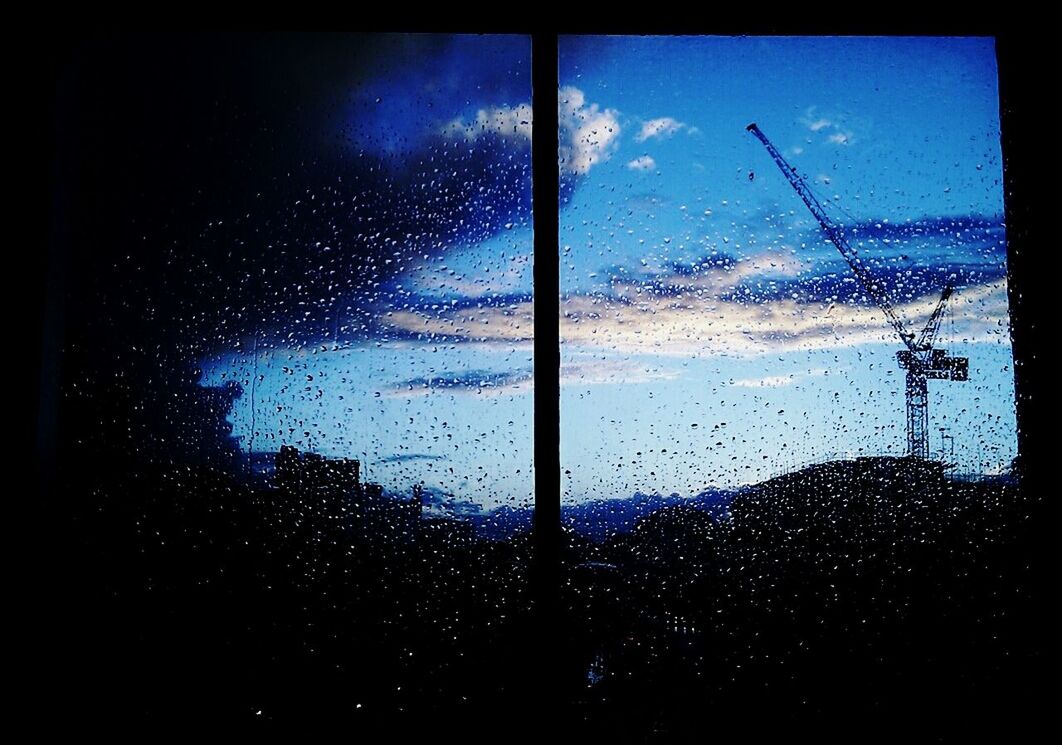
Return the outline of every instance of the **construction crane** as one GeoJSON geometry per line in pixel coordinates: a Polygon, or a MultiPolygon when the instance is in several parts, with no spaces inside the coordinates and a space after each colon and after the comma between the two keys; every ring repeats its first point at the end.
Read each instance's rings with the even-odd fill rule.
{"type": "Polygon", "coordinates": [[[968,381],[968,358],[949,356],[946,351],[933,346],[948,301],[953,291],[950,284],[945,287],[938,303],[918,337],[909,332],[896,312],[884,286],[876,280],[847,240],[842,227],[832,219],[812,192],[808,184],[784,158],[756,124],[752,123],[746,127],[766,148],[771,157],[853,271],[861,286],[882,311],[906,348],[897,352],[898,363],[906,374],[907,455],[926,460],[929,456],[927,379],[958,381],[968,381]]]}

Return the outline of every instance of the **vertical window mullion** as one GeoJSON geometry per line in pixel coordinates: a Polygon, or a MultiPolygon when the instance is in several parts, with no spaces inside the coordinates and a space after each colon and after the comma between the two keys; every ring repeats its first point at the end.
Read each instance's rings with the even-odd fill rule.
{"type": "Polygon", "coordinates": [[[560,370],[559,337],[558,201],[559,187],[558,146],[558,58],[557,35],[549,33],[534,33],[532,41],[532,85],[534,125],[532,131],[534,253],[534,431],[535,495],[533,580],[545,647],[546,659],[550,654],[549,630],[556,607],[559,573],[560,506],[559,400],[559,378],[560,370]]]}

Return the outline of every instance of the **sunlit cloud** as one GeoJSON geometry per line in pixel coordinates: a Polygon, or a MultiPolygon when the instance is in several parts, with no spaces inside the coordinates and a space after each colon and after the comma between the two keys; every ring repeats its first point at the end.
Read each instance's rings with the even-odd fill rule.
{"type": "Polygon", "coordinates": [[[532,109],[530,104],[525,103],[512,107],[497,107],[480,109],[474,119],[468,122],[460,118],[454,119],[443,128],[443,135],[448,136],[463,136],[470,141],[487,134],[524,139],[530,142],[532,134],[532,109]]]}
{"type": "MultiPolygon", "coordinates": [[[[855,304],[828,305],[783,299],[766,302],[739,302],[722,300],[710,293],[694,291],[675,296],[641,294],[636,301],[623,302],[599,298],[574,298],[565,303],[565,313],[560,326],[565,344],[602,347],[625,353],[650,353],[670,355],[718,355],[751,356],[799,350],[832,349],[871,344],[898,343],[878,308],[855,304]]],[[[999,320],[1006,318],[1006,285],[1001,282],[968,288],[956,294],[951,340],[1004,343],[1010,340],[999,320]]],[[[939,298],[931,294],[896,307],[915,329],[925,322],[939,298]]]]}
{"type": "Polygon", "coordinates": [[[750,378],[733,379],[729,384],[734,387],[749,388],[774,388],[787,387],[806,378],[820,377],[828,372],[823,367],[811,370],[783,375],[773,375],[750,378]]]}
{"type": "MultiPolygon", "coordinates": [[[[614,295],[576,295],[564,299],[560,324],[562,344],[583,349],[600,349],[619,354],[644,354],[685,356],[730,356],[747,357],[801,350],[841,349],[870,344],[898,344],[879,308],[855,303],[838,304],[779,299],[757,302],[744,302],[720,298],[722,289],[737,282],[736,278],[679,278],[689,289],[679,293],[655,293],[638,283],[616,284],[614,295]]],[[[533,339],[532,303],[528,301],[512,307],[446,310],[429,313],[415,310],[395,315],[391,323],[429,339],[466,340],[508,344],[533,339]]],[[[953,317],[944,343],[1008,343],[1006,281],[999,280],[958,290],[952,300],[953,317]]],[[[924,324],[939,298],[935,292],[896,306],[897,311],[913,329],[924,324]]]]}
{"type": "Polygon", "coordinates": [[[651,156],[643,155],[628,162],[625,166],[629,169],[639,171],[650,170],[656,168],[656,162],[651,156]]]}
{"type": "MultiPolygon", "coordinates": [[[[602,109],[597,103],[587,103],[585,94],[575,86],[565,86],[558,91],[559,120],[559,160],[562,173],[572,175],[585,175],[594,164],[606,161],[618,145],[621,128],[616,109],[602,109]]],[[[532,109],[530,104],[525,103],[512,107],[501,106],[480,109],[471,121],[455,117],[440,130],[445,137],[462,137],[472,142],[487,134],[530,142],[532,135],[532,109]]]]}
{"type": "Polygon", "coordinates": [[[855,134],[850,125],[843,122],[847,117],[836,115],[822,115],[817,112],[817,107],[813,106],[806,109],[800,121],[810,133],[825,135],[825,142],[834,145],[851,145],[855,140],[855,134]]]}
{"type": "Polygon", "coordinates": [[[785,387],[791,385],[795,380],[794,375],[778,375],[774,376],[767,376],[759,378],[738,379],[731,382],[730,385],[737,387],[754,388],[766,387],[770,388],[785,387]]]}
{"type": "Polygon", "coordinates": [[[486,342],[529,342],[533,340],[533,301],[528,300],[503,306],[487,305],[456,308],[441,304],[435,308],[422,308],[394,311],[381,321],[381,330],[404,333],[426,342],[454,340],[486,342]]]}
{"type": "Polygon", "coordinates": [[[618,112],[613,109],[602,109],[596,104],[587,104],[584,92],[572,86],[567,86],[560,89],[558,94],[559,160],[562,172],[579,175],[588,173],[593,165],[607,160],[618,145],[621,129],[618,119],[618,112]]]}
{"type": "Polygon", "coordinates": [[[663,138],[672,136],[681,130],[687,128],[686,124],[671,117],[660,117],[643,122],[641,129],[635,137],[636,142],[644,142],[649,139],[654,138],[663,138]]]}

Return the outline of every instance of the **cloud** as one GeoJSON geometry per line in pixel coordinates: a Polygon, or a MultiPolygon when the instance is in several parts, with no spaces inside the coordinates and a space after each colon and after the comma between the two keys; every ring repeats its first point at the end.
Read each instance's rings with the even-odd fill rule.
{"type": "Polygon", "coordinates": [[[857,235],[862,238],[871,237],[887,239],[911,239],[920,241],[935,237],[949,241],[949,245],[956,241],[966,244],[975,241],[989,241],[1000,247],[1004,246],[1004,224],[1001,216],[974,214],[962,216],[928,216],[917,219],[895,222],[885,219],[845,223],[845,231],[850,235],[857,235]]]}
{"type": "Polygon", "coordinates": [[[630,360],[607,359],[609,360],[573,361],[562,360],[560,381],[562,386],[573,385],[631,384],[662,380],[672,380],[680,377],[680,371],[661,367],[655,364],[643,364],[630,360]]]}
{"type": "MultiPolygon", "coordinates": [[[[576,87],[566,86],[558,90],[559,161],[562,175],[585,175],[593,165],[607,160],[618,145],[621,128],[616,109],[600,109],[598,104],[588,104],[584,93],[576,87]]],[[[524,103],[513,107],[500,106],[480,109],[473,120],[467,122],[462,118],[453,119],[442,128],[441,134],[450,139],[460,137],[471,142],[488,135],[530,143],[532,134],[532,109],[530,104],[524,103]]]]}
{"type": "Polygon", "coordinates": [[[448,456],[426,453],[402,453],[382,458],[379,458],[375,461],[380,464],[397,463],[402,463],[418,461],[431,461],[446,460],[448,456]]]}
{"type": "MultiPolygon", "coordinates": [[[[754,274],[751,268],[734,268],[707,276],[656,278],[655,285],[635,281],[616,282],[610,295],[572,295],[563,301],[560,328],[562,342],[569,349],[600,350],[615,354],[751,357],[797,350],[839,349],[867,344],[899,344],[878,307],[857,303],[810,302],[791,298],[750,301],[736,298],[726,291],[754,274]]],[[[395,324],[431,337],[510,345],[533,338],[532,304],[530,300],[511,308],[486,307],[477,310],[474,323],[469,322],[467,311],[441,310],[433,314],[414,312],[394,319],[395,324]],[[526,320],[519,327],[509,322],[515,316],[526,320]]],[[[958,290],[953,298],[948,340],[975,343],[1004,343],[1008,341],[1006,282],[1001,279],[958,290]]],[[[921,328],[937,302],[939,292],[930,292],[895,307],[911,328],[921,328]]]]}
{"type": "MultiPolygon", "coordinates": [[[[950,217],[928,217],[898,222],[871,220],[847,223],[844,228],[845,234],[886,293],[895,301],[902,302],[939,292],[946,282],[957,288],[969,287],[997,281],[1005,275],[1006,263],[1005,227],[999,216],[969,215],[950,217]]],[[[809,268],[800,275],[774,279],[770,282],[744,282],[728,298],[760,301],[793,298],[806,302],[847,303],[867,303],[865,292],[834,248],[824,241],[818,227],[809,227],[791,238],[792,243],[808,247],[800,253],[809,257],[809,268]]]]}
{"type": "Polygon", "coordinates": [[[651,156],[643,155],[628,162],[626,165],[627,169],[642,171],[656,168],[656,162],[651,156]]]}
{"type": "Polygon", "coordinates": [[[664,137],[669,137],[675,134],[682,129],[687,128],[686,124],[671,117],[661,117],[643,122],[641,129],[635,137],[636,142],[643,142],[651,138],[664,137]]]}
{"type": "MultiPolygon", "coordinates": [[[[608,350],[610,354],[754,356],[798,349],[824,349],[897,342],[887,322],[834,249],[826,244],[816,229],[796,226],[791,245],[807,246],[798,250],[784,246],[747,256],[714,253],[695,260],[639,270],[605,269],[608,290],[566,296],[562,303],[561,336],[567,350],[608,350]]],[[[918,330],[931,312],[946,281],[957,289],[949,307],[948,340],[1006,343],[1008,311],[1005,278],[1005,228],[998,216],[971,215],[954,217],[929,217],[896,223],[876,219],[847,225],[846,232],[910,328],[918,330]]],[[[514,346],[531,343],[534,336],[532,297],[512,295],[412,304],[388,316],[387,337],[446,343],[456,342],[514,346]]],[[[588,370],[570,372],[593,379],[588,370]]]]}
{"type": "Polygon", "coordinates": [[[411,338],[421,341],[441,342],[446,341],[496,342],[503,341],[513,344],[533,341],[533,301],[528,297],[476,303],[476,305],[436,303],[390,312],[386,318],[386,325],[381,318],[380,330],[384,335],[411,338]]]}
{"type": "MultiPolygon", "coordinates": [[[[534,377],[533,367],[507,371],[468,370],[415,378],[398,383],[387,392],[388,397],[408,397],[428,395],[437,392],[449,394],[512,395],[533,391],[534,377]]],[[[628,384],[677,379],[681,372],[654,364],[644,364],[629,360],[567,360],[561,364],[560,385],[595,385],[628,384]]],[[[418,458],[432,458],[436,456],[394,456],[394,461],[418,458]]]]}
{"type": "Polygon", "coordinates": [[[469,370],[457,372],[447,372],[436,375],[410,379],[396,384],[387,394],[392,397],[406,397],[431,394],[437,392],[464,394],[499,395],[525,392],[531,389],[533,381],[533,372],[530,368],[507,371],[469,370]]]}
{"type": "MultiPolygon", "coordinates": [[[[186,247],[160,250],[160,277],[168,265],[197,268],[171,274],[173,284],[197,299],[173,308],[173,328],[192,339],[209,338],[214,349],[238,348],[239,340],[251,337],[277,344],[347,342],[379,337],[377,322],[381,308],[404,306],[410,289],[398,286],[404,275],[429,261],[440,261],[456,247],[472,246],[507,232],[508,226],[527,226],[531,217],[531,155],[518,108],[507,114],[485,109],[484,123],[469,134],[434,134],[401,157],[385,158],[365,153],[343,166],[342,177],[316,170],[306,176],[306,185],[296,190],[282,179],[266,183],[247,213],[209,223],[186,247]],[[254,287],[241,294],[238,311],[232,307],[233,290],[253,274],[254,287]]],[[[514,277],[499,277],[485,287],[488,292],[515,285],[519,266],[513,268],[514,277]]]]}
{"type": "Polygon", "coordinates": [[[558,91],[559,160],[562,174],[585,175],[593,165],[607,160],[618,146],[621,129],[618,119],[618,112],[613,109],[600,109],[598,104],[587,104],[584,92],[572,86],[565,86],[558,91]]]}
{"type": "Polygon", "coordinates": [[[449,137],[462,136],[466,139],[472,141],[483,135],[492,134],[530,142],[532,134],[532,109],[530,104],[526,103],[511,107],[480,108],[474,120],[466,122],[461,118],[456,118],[443,127],[442,134],[449,137]]]}
{"type": "Polygon", "coordinates": [[[785,375],[763,376],[765,377],[737,379],[730,382],[730,386],[749,388],[770,388],[787,387],[800,380],[811,377],[820,377],[826,374],[827,370],[819,368],[785,375]]]}
{"type": "Polygon", "coordinates": [[[825,116],[817,113],[817,107],[813,106],[806,109],[800,121],[811,133],[825,135],[825,142],[834,145],[851,145],[855,140],[855,132],[841,121],[847,118],[839,115],[831,115],[825,116]]]}
{"type": "Polygon", "coordinates": [[[794,381],[794,376],[790,375],[777,375],[751,379],[740,379],[730,382],[730,386],[751,388],[764,387],[785,387],[791,385],[794,381]]]}
{"type": "MultiPolygon", "coordinates": [[[[481,266],[469,260],[469,256],[476,256],[480,247],[455,251],[447,262],[428,260],[420,262],[403,277],[416,292],[436,298],[451,298],[455,296],[469,298],[508,295],[531,286],[532,263],[530,230],[507,245],[514,253],[505,252],[488,266],[481,266]]],[[[417,298],[423,302],[426,298],[417,298]]]]}
{"type": "MultiPolygon", "coordinates": [[[[621,353],[648,353],[688,356],[713,355],[753,356],[799,350],[843,348],[867,344],[898,343],[878,308],[858,304],[828,305],[785,299],[763,302],[742,302],[722,299],[708,292],[689,292],[677,297],[644,293],[634,303],[590,297],[571,298],[565,304],[565,314],[560,327],[565,344],[604,348],[621,353]]],[[[1005,322],[1007,305],[1005,282],[1000,282],[964,289],[955,299],[953,339],[983,342],[1001,342],[1007,339],[1005,322]]],[[[922,326],[938,300],[935,292],[899,306],[896,311],[915,328],[922,326]]]]}

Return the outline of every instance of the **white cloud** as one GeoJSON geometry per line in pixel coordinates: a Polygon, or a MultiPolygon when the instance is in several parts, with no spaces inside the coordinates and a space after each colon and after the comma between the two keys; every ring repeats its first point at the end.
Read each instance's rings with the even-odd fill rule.
{"type": "Polygon", "coordinates": [[[825,136],[825,142],[836,145],[851,145],[855,139],[855,133],[845,125],[850,117],[844,115],[836,116],[832,115],[826,116],[818,114],[814,105],[806,110],[800,120],[810,132],[825,136]]]}
{"type": "MultiPolygon", "coordinates": [[[[617,111],[613,109],[602,109],[596,104],[587,104],[584,93],[575,87],[567,86],[558,90],[559,160],[562,173],[585,175],[593,165],[607,160],[619,144],[620,125],[617,111]]],[[[458,117],[445,125],[440,132],[447,137],[463,137],[470,142],[486,134],[531,141],[532,133],[532,106],[525,103],[512,107],[481,108],[471,122],[458,117]]]]}
{"type": "Polygon", "coordinates": [[[634,384],[662,380],[673,380],[679,378],[681,374],[679,371],[650,364],[640,364],[630,360],[610,360],[570,361],[562,360],[560,381],[563,386],[575,385],[634,384]]]}
{"type": "Polygon", "coordinates": [[[628,162],[625,166],[629,169],[642,171],[645,170],[650,170],[656,168],[656,162],[651,156],[643,155],[628,162]]]}
{"type": "Polygon", "coordinates": [[[784,375],[767,376],[758,378],[747,378],[734,380],[730,382],[731,386],[750,388],[756,388],[765,387],[769,388],[786,387],[802,379],[812,377],[820,377],[826,374],[827,370],[820,368],[784,375]]]}
{"type": "Polygon", "coordinates": [[[583,92],[571,85],[558,90],[559,158],[561,171],[573,174],[586,174],[594,164],[607,160],[618,145],[618,139],[621,129],[618,119],[618,112],[613,109],[600,109],[597,104],[587,104],[583,92]]]}
{"type": "Polygon", "coordinates": [[[496,306],[485,306],[473,308],[441,308],[428,310],[407,310],[395,311],[385,318],[384,331],[389,326],[399,331],[418,334],[427,339],[442,337],[481,342],[493,342],[504,341],[508,343],[529,342],[533,340],[533,302],[527,301],[502,307],[496,306]]]}
{"type": "Polygon", "coordinates": [[[463,136],[470,141],[486,134],[491,134],[530,141],[532,132],[532,110],[530,104],[525,103],[512,107],[500,107],[480,109],[473,121],[467,123],[461,118],[454,119],[443,128],[443,134],[447,136],[463,136]]]}
{"type": "MultiPolygon", "coordinates": [[[[670,292],[656,295],[630,289],[624,302],[599,298],[573,298],[566,302],[561,323],[561,335],[567,344],[605,348],[624,353],[674,354],[684,356],[717,355],[752,356],[798,350],[845,348],[867,344],[898,343],[878,308],[844,304],[833,308],[786,299],[760,303],[746,303],[720,299],[718,293],[699,288],[680,294],[670,292]]],[[[997,320],[1007,318],[1006,289],[1002,281],[965,289],[955,297],[953,341],[1002,343],[1010,339],[997,320]]],[[[922,326],[938,299],[935,294],[899,306],[896,311],[915,328],[922,326]]]]}
{"type": "Polygon", "coordinates": [[[658,137],[669,137],[688,126],[684,123],[679,121],[671,117],[661,117],[644,122],[639,133],[635,137],[636,141],[643,142],[651,138],[658,137]]]}
{"type": "MultiPolygon", "coordinates": [[[[720,295],[754,270],[738,266],[703,277],[674,277],[667,293],[655,293],[643,283],[616,284],[613,288],[614,296],[574,296],[564,300],[560,325],[562,342],[568,348],[607,350],[611,353],[692,356],[730,355],[748,357],[792,351],[848,348],[866,344],[899,343],[878,308],[846,304],[832,306],[786,299],[755,303],[724,299],[720,295]]],[[[389,320],[402,330],[482,342],[514,344],[533,339],[533,309],[531,301],[503,308],[455,309],[432,313],[396,312],[389,320]]],[[[941,343],[1008,343],[1006,282],[1000,281],[962,289],[954,296],[951,335],[941,343]]],[[[896,307],[912,328],[921,328],[939,298],[935,293],[896,307]]]]}
{"type": "Polygon", "coordinates": [[[794,376],[788,375],[778,375],[759,378],[734,380],[729,384],[733,386],[749,388],[766,387],[773,388],[790,386],[794,381],[794,376]]]}

